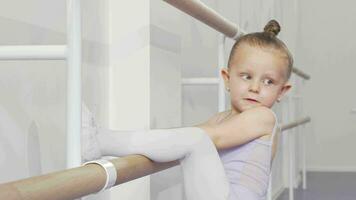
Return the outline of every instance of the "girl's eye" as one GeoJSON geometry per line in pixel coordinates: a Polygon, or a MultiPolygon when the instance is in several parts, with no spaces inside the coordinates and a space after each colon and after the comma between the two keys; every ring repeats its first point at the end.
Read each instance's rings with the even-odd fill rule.
{"type": "Polygon", "coordinates": [[[262,82],[266,85],[270,85],[274,83],[273,80],[269,79],[266,79],[262,82]]]}
{"type": "Polygon", "coordinates": [[[242,79],[247,80],[251,79],[250,75],[246,74],[243,74],[241,75],[242,79]]]}

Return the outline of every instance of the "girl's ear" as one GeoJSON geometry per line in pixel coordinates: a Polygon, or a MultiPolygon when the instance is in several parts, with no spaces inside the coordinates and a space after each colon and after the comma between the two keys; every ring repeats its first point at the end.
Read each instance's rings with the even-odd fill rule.
{"type": "Polygon", "coordinates": [[[288,82],[286,83],[285,84],[281,89],[280,93],[278,97],[278,101],[279,100],[292,88],[292,85],[288,82]]]}
{"type": "Polygon", "coordinates": [[[229,78],[230,80],[229,70],[225,67],[223,68],[222,68],[220,72],[222,77],[224,80],[225,88],[229,88],[229,78]]]}

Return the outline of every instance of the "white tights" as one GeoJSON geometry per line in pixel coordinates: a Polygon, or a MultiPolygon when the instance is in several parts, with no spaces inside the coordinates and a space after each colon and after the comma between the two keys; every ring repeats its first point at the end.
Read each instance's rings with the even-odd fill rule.
{"type": "Polygon", "coordinates": [[[104,156],[116,156],[120,157],[132,154],[141,154],[156,162],[166,162],[179,160],[182,168],[184,179],[184,184],[187,200],[228,200],[229,187],[222,163],[220,159],[214,144],[206,133],[202,129],[195,127],[183,127],[185,128],[165,129],[160,129],[145,131],[115,131],[99,128],[96,135],[101,154],[104,156]]]}

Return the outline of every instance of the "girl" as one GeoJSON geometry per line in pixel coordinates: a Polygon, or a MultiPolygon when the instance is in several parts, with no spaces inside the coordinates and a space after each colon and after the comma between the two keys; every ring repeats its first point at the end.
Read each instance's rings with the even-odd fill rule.
{"type": "Polygon", "coordinates": [[[183,171],[185,192],[188,200],[259,200],[266,199],[271,164],[274,156],[278,137],[275,136],[279,129],[276,117],[271,108],[275,102],[280,100],[292,86],[288,83],[293,63],[292,56],[284,43],[276,37],[280,30],[279,23],[272,19],[266,26],[263,32],[252,33],[240,37],[233,46],[230,55],[227,68],[221,69],[221,74],[225,82],[226,90],[230,93],[231,101],[231,110],[216,114],[206,122],[190,127],[141,131],[113,131],[96,127],[90,112],[84,106],[83,111],[84,120],[82,133],[83,141],[82,153],[84,161],[98,158],[104,155],[119,156],[125,156],[131,154],[141,154],[156,162],[167,162],[179,159],[183,171]]]}

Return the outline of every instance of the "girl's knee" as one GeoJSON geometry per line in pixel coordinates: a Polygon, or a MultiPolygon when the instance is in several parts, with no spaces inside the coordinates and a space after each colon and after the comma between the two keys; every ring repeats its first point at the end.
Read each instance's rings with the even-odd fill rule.
{"type": "Polygon", "coordinates": [[[192,145],[195,145],[203,143],[207,143],[210,139],[210,137],[202,130],[198,128],[194,127],[187,127],[185,133],[189,135],[187,136],[190,137],[190,142],[191,140],[192,145]]]}
{"type": "Polygon", "coordinates": [[[208,149],[215,150],[215,146],[208,134],[201,130],[197,130],[199,131],[195,132],[195,140],[193,146],[193,148],[204,149],[208,149]]]}

